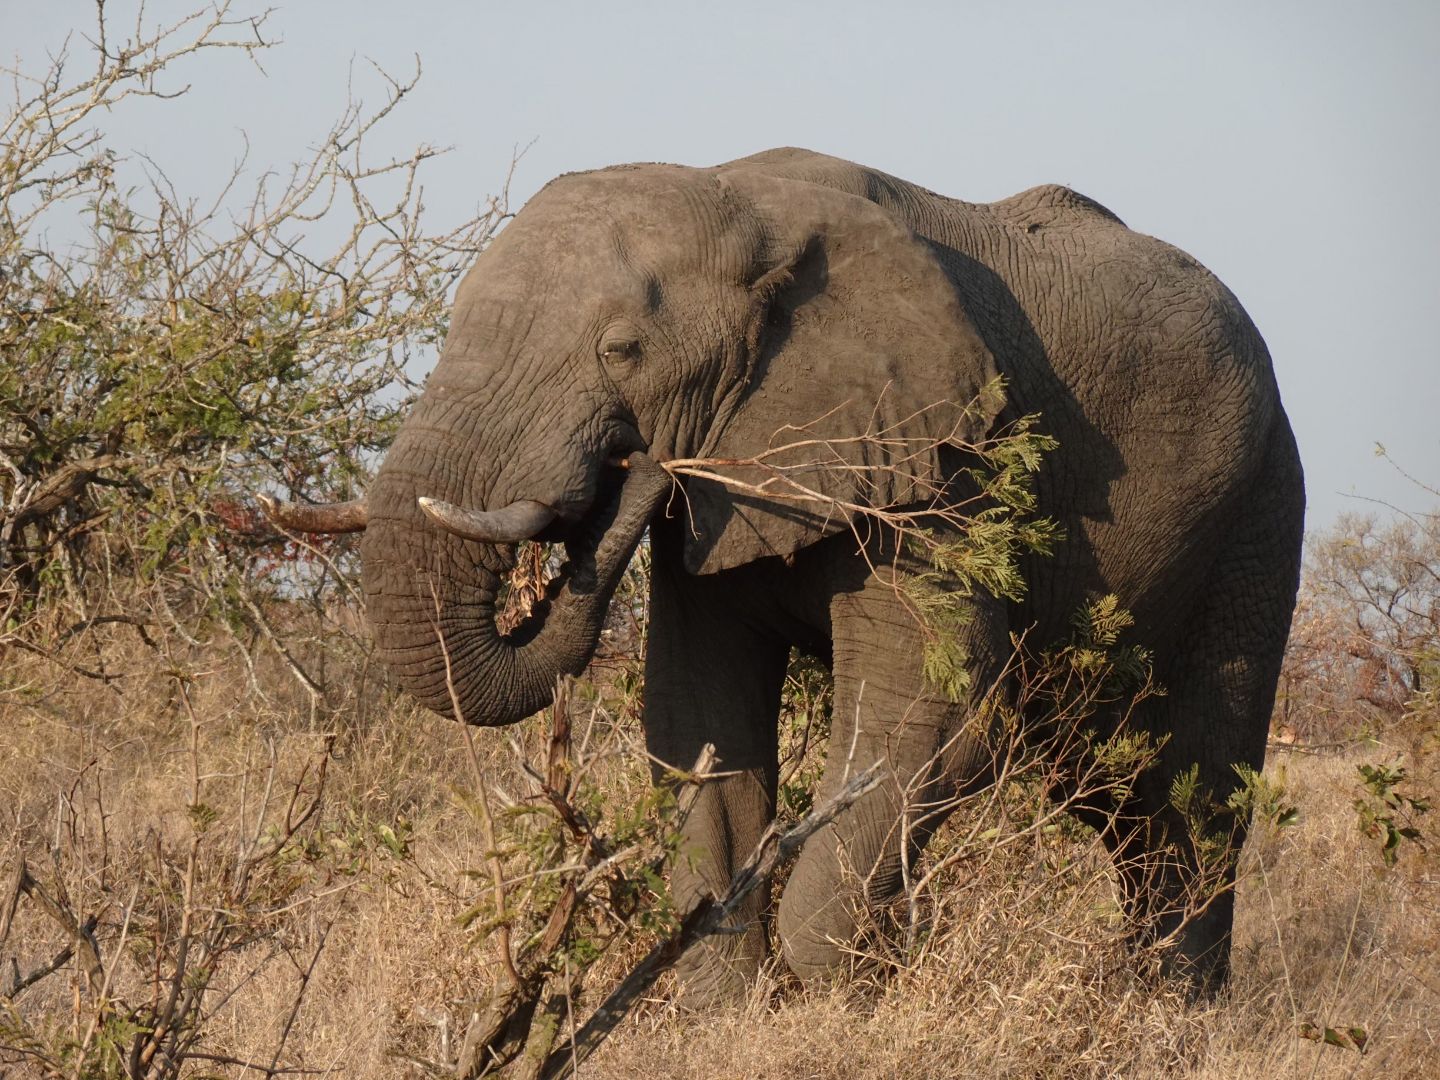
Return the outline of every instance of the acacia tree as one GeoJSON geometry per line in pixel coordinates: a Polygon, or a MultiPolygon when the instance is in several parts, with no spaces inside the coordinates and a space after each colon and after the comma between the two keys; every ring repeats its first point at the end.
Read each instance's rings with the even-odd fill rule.
{"type": "Polygon", "coordinates": [[[451,287],[506,216],[503,192],[460,225],[432,233],[422,222],[421,167],[440,150],[421,145],[406,157],[370,163],[365,145],[419,78],[386,79],[387,97],[377,110],[351,103],[308,158],[281,175],[249,180],[242,161],[214,199],[205,204],[177,193],[157,165],[124,160],[100,126],[108,112],[133,97],[179,98],[183,71],[210,50],[251,55],[270,47],[263,15],[238,15],[231,0],[167,26],[115,36],[102,0],[88,56],[64,50],[41,76],[13,73],[14,103],[0,121],[0,442],[0,643],[40,650],[104,622],[180,624],[201,613],[273,638],[258,602],[278,585],[317,596],[346,576],[345,541],[312,544],[280,537],[255,515],[245,491],[270,491],[301,499],[345,498],[389,439],[414,390],[406,365],[444,337],[451,287]],[[59,251],[47,238],[55,230],[79,240],[59,251]],[[341,237],[327,250],[315,250],[314,232],[341,237]]]}

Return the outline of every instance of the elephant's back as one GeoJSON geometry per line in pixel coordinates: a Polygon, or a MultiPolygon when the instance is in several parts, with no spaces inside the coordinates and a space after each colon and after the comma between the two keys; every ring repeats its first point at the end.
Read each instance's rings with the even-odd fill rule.
{"type": "Polygon", "coordinates": [[[952,275],[986,334],[1010,388],[1012,415],[1040,412],[1042,426],[1060,441],[1039,481],[1042,504],[1062,524],[1068,538],[1057,560],[1036,562],[1032,586],[1038,593],[1069,591],[1042,606],[1052,610],[1084,602],[1086,592],[1114,592],[1157,632],[1184,615],[1185,597],[1201,583],[1232,522],[1250,500],[1263,499],[1255,481],[1272,441],[1287,431],[1267,347],[1246,312],[1231,292],[1197,260],[1169,244],[1131,230],[1103,205],[1068,189],[1051,184],[987,206],[967,206],[952,213],[962,227],[952,231],[952,275]]]}

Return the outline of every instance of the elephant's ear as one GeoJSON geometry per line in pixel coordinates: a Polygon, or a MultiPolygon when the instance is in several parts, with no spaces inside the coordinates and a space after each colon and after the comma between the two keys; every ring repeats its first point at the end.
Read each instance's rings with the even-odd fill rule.
{"type": "Polygon", "coordinates": [[[887,507],[933,501],[945,480],[940,458],[944,446],[983,439],[1001,406],[995,363],[929,244],[886,210],[861,196],[806,181],[743,173],[722,175],[722,182],[753,204],[771,239],[772,263],[753,285],[758,326],[749,378],[705,445],[703,457],[734,463],[761,456],[784,473],[731,463],[712,470],[756,487],[768,479],[763,493],[693,476],[686,484],[690,517],[685,562],[691,573],[710,573],[767,556],[785,556],[851,525],[858,515],[853,506],[887,507]]]}

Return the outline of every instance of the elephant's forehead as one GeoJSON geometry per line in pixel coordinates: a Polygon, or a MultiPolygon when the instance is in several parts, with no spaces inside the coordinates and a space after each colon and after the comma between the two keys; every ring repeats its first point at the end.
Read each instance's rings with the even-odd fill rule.
{"type": "Polygon", "coordinates": [[[724,215],[724,191],[709,172],[680,166],[644,165],[619,167],[563,176],[547,184],[527,205],[523,213],[546,216],[546,220],[576,216],[586,219],[604,220],[614,224],[642,226],[661,221],[693,228],[704,225],[724,215]]]}
{"type": "Polygon", "coordinates": [[[705,266],[725,271],[748,265],[761,238],[761,229],[712,176],[699,170],[670,166],[637,166],[562,177],[548,185],[527,204],[491,247],[494,254],[524,273],[526,263],[536,259],[572,271],[593,273],[631,269],[643,276],[705,266]]]}

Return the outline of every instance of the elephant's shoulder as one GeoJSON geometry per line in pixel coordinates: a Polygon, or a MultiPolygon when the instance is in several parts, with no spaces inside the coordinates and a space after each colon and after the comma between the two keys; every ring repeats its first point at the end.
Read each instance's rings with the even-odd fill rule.
{"type": "Polygon", "coordinates": [[[1101,221],[1124,227],[1124,222],[1114,213],[1096,200],[1062,185],[1048,184],[1031,188],[990,205],[995,213],[1012,224],[1033,231],[1048,226],[1085,223],[1101,221]]]}

